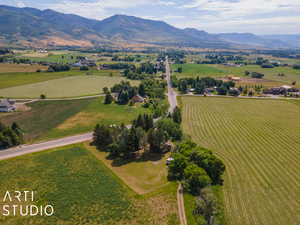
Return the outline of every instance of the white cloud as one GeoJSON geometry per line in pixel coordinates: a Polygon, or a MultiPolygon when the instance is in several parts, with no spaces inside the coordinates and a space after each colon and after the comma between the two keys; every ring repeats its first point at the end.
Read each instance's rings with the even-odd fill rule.
{"type": "Polygon", "coordinates": [[[21,1],[17,1],[16,4],[17,7],[22,7],[20,8],[25,7],[26,7],[26,4],[25,3],[21,1]]]}
{"type": "Polygon", "coordinates": [[[96,0],[92,2],[78,2],[70,0],[64,0],[59,3],[51,4],[46,5],[46,7],[58,11],[62,12],[67,13],[77,14],[85,17],[97,19],[102,19],[110,15],[107,10],[118,9],[128,9],[136,7],[142,7],[146,5],[151,5],[151,6],[155,5],[170,6],[177,4],[171,1],[155,0],[96,0]]]}

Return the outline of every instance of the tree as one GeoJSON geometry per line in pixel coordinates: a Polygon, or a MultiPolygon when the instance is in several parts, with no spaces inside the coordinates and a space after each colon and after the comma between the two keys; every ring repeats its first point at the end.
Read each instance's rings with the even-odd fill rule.
{"type": "Polygon", "coordinates": [[[40,99],[46,99],[46,95],[45,94],[41,94],[40,97],[40,99]]]}
{"type": "Polygon", "coordinates": [[[150,151],[154,153],[162,153],[162,145],[166,143],[167,139],[166,134],[162,129],[154,128],[153,128],[149,130],[148,137],[148,142],[150,146],[150,151]]]}
{"type": "Polygon", "coordinates": [[[177,71],[178,73],[182,73],[183,72],[183,68],[182,67],[178,67],[177,71]]]}
{"type": "Polygon", "coordinates": [[[127,91],[122,91],[119,95],[118,99],[118,103],[121,104],[125,105],[128,104],[129,100],[129,95],[127,91]]]}
{"type": "Polygon", "coordinates": [[[225,166],[222,161],[212,154],[212,152],[208,150],[201,148],[197,147],[199,148],[194,149],[190,156],[190,160],[198,166],[204,169],[212,180],[213,184],[222,184],[223,180],[222,181],[222,176],[225,171],[225,166]]]}
{"type": "Polygon", "coordinates": [[[105,96],[104,104],[111,104],[113,101],[113,96],[109,93],[108,92],[105,96]]]}
{"type": "Polygon", "coordinates": [[[173,140],[181,140],[183,134],[179,124],[174,122],[172,119],[164,118],[166,119],[162,119],[158,121],[157,120],[156,127],[160,130],[162,130],[166,135],[167,133],[167,138],[169,137],[173,140]]]}
{"type": "Polygon", "coordinates": [[[141,95],[143,97],[146,95],[145,86],[142,82],[139,86],[138,92],[140,96],[141,95]]]}
{"type": "Polygon", "coordinates": [[[80,71],[88,71],[89,69],[89,67],[87,66],[81,66],[80,69],[80,71]]]}
{"type": "Polygon", "coordinates": [[[106,150],[107,146],[113,143],[113,137],[111,131],[109,127],[105,125],[101,125],[97,124],[94,130],[93,137],[93,143],[98,149],[102,149],[106,150]]]}
{"type": "Polygon", "coordinates": [[[170,179],[174,179],[179,180],[183,179],[184,173],[184,169],[187,167],[188,163],[188,158],[182,154],[178,153],[176,153],[172,156],[174,160],[170,162],[168,169],[168,176],[170,179]]]}
{"type": "Polygon", "coordinates": [[[106,94],[110,93],[109,88],[108,87],[104,87],[103,89],[103,93],[106,94]]]}
{"type": "Polygon", "coordinates": [[[190,193],[194,195],[198,195],[200,193],[201,189],[205,187],[211,183],[211,180],[204,169],[197,166],[198,165],[192,164],[190,165],[188,165],[184,170],[184,182],[183,184],[185,189],[189,191],[190,193]]]}
{"type": "Polygon", "coordinates": [[[179,108],[176,106],[173,112],[172,117],[172,118],[175,123],[181,124],[182,120],[181,112],[180,108],[179,108]]]}
{"type": "Polygon", "coordinates": [[[293,69],[300,69],[300,64],[295,64],[294,66],[293,64],[293,69]]]}

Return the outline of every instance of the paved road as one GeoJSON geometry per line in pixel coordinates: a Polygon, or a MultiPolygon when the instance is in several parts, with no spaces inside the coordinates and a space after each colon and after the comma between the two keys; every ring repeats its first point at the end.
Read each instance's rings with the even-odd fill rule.
{"type": "Polygon", "coordinates": [[[61,98],[53,98],[39,99],[41,98],[33,99],[28,99],[24,98],[16,99],[13,100],[20,101],[29,101],[25,103],[30,103],[36,101],[55,101],[72,100],[89,99],[95,98],[103,96],[105,96],[105,94],[99,94],[97,95],[86,96],[78,97],[61,98]]]}
{"type": "Polygon", "coordinates": [[[173,90],[171,80],[171,75],[170,66],[168,60],[168,58],[166,58],[166,78],[168,86],[168,100],[170,105],[169,112],[173,112],[175,108],[177,105],[177,93],[173,90]]]}
{"type": "Polygon", "coordinates": [[[68,145],[82,142],[92,140],[93,134],[92,132],[88,133],[87,133],[59,139],[54,140],[46,142],[29,145],[25,145],[19,146],[2,151],[0,151],[0,160],[8,159],[11,158],[31,153],[43,151],[49,149],[68,145]]]}

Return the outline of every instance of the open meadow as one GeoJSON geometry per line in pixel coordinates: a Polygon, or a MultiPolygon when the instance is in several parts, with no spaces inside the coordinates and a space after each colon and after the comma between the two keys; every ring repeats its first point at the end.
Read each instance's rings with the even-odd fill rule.
{"type": "MultiPolygon", "coordinates": [[[[53,205],[55,212],[53,216],[49,217],[35,216],[37,217],[24,217],[18,216],[0,217],[0,223],[4,225],[25,225],[36,224],[51,225],[55,224],[66,225],[99,225],[103,224],[120,225],[142,225],[146,224],[169,225],[178,225],[177,213],[176,194],[176,184],[171,184],[163,188],[159,188],[150,194],[144,195],[138,195],[122,182],[120,178],[108,168],[81,144],[77,144],[43,152],[24,156],[0,162],[0,175],[2,179],[0,181],[0,193],[5,193],[6,190],[35,190],[35,201],[29,203],[39,206],[48,204],[53,205]]],[[[144,169],[145,175],[151,170],[144,169]]],[[[126,175],[130,178],[130,172],[126,175]]]]}
{"type": "MultiPolygon", "coordinates": [[[[39,98],[41,94],[45,94],[47,98],[59,98],[72,97],[92,95],[99,94],[103,92],[102,90],[105,86],[109,88],[118,83],[126,79],[119,76],[109,76],[87,75],[79,75],[75,76],[71,76],[59,79],[55,79],[37,83],[33,83],[9,88],[0,89],[0,96],[4,97],[17,98],[39,98]]],[[[131,81],[132,84],[136,84],[139,82],[131,81]]],[[[41,73],[40,76],[44,76],[41,73]]]]}
{"type": "Polygon", "coordinates": [[[297,101],[277,100],[264,100],[208,97],[181,97],[181,101],[183,108],[183,127],[185,132],[190,135],[195,142],[214,151],[224,162],[226,166],[224,189],[224,200],[226,216],[229,225],[253,225],[270,224],[274,225],[291,224],[300,224],[300,179],[299,174],[300,166],[299,162],[300,158],[300,122],[299,118],[300,112],[300,105],[297,101]]]}
{"type": "Polygon", "coordinates": [[[146,109],[138,105],[134,106],[120,105],[115,104],[105,105],[103,96],[99,98],[76,100],[50,101],[40,101],[27,104],[31,109],[23,112],[5,113],[1,113],[0,120],[4,123],[8,125],[16,121],[21,126],[25,133],[25,138],[27,142],[57,138],[92,131],[97,123],[110,124],[122,124],[120,123],[128,124],[141,113],[148,112],[146,109]]]}

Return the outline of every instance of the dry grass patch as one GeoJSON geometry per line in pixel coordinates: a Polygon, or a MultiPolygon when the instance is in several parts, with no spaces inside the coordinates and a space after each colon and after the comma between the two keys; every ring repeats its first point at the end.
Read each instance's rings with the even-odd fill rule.
{"type": "Polygon", "coordinates": [[[48,67],[40,65],[36,65],[22,64],[2,64],[1,62],[0,67],[0,73],[7,73],[24,72],[36,72],[38,69],[43,70],[47,70],[48,67]]]}
{"type": "Polygon", "coordinates": [[[148,193],[156,190],[168,184],[167,175],[167,167],[165,163],[168,155],[161,157],[156,155],[147,159],[142,159],[118,165],[118,164],[111,160],[107,159],[107,153],[98,151],[94,146],[91,146],[87,143],[85,143],[85,148],[89,150],[92,153],[108,167],[116,174],[130,187],[136,192],[140,194],[148,193]]]}

